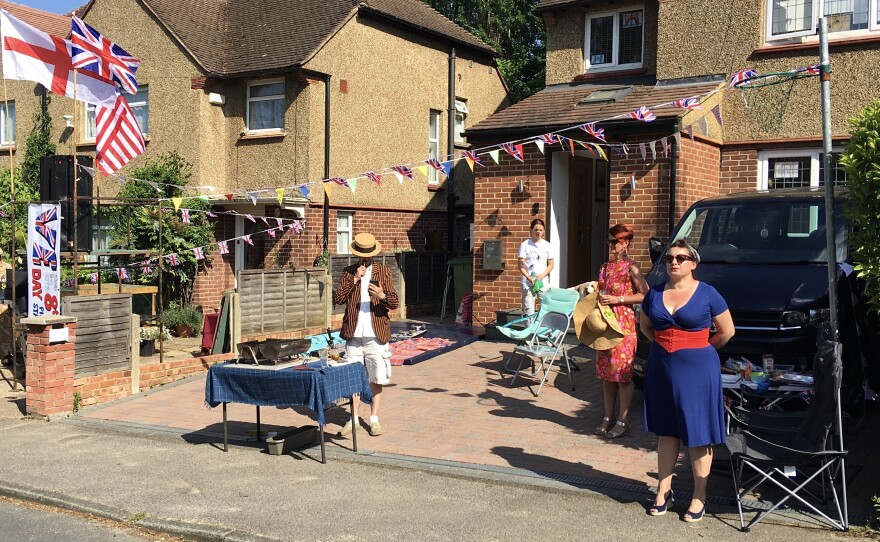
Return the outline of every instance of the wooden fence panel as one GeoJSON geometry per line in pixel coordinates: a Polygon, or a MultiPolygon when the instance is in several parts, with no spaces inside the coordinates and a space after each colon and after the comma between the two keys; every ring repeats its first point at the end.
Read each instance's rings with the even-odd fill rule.
{"type": "Polygon", "coordinates": [[[302,329],[327,326],[327,308],[329,289],[325,286],[326,272],[323,268],[303,269],[253,270],[244,270],[239,272],[238,289],[241,308],[240,312],[242,336],[250,336],[295,331],[302,329]]]}
{"type": "Polygon", "coordinates": [[[131,327],[132,301],[131,294],[112,294],[106,295],[63,297],[62,302],[62,314],[77,317],[77,325],[75,345],[75,377],[91,376],[131,368],[131,354],[130,349],[132,328],[131,327]]]}

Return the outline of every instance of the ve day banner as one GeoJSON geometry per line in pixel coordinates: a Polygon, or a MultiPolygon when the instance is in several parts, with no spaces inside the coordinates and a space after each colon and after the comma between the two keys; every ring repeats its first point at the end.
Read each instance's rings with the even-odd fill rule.
{"type": "Polygon", "coordinates": [[[28,208],[28,238],[27,243],[28,279],[28,316],[56,315],[60,314],[60,263],[57,250],[60,239],[60,204],[30,204],[28,208]]]}

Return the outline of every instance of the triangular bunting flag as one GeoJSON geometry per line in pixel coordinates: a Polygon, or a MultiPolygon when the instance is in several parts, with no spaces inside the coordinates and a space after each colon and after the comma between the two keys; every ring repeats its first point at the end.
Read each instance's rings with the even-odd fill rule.
{"type": "Polygon", "coordinates": [[[489,156],[492,158],[496,165],[500,163],[499,151],[500,150],[496,149],[488,152],[489,156]]]}
{"type": "Polygon", "coordinates": [[[694,140],[694,134],[693,127],[692,125],[688,125],[686,128],[686,130],[689,136],[692,141],[694,140]]]}
{"type": "Polygon", "coordinates": [[[257,201],[259,194],[259,192],[255,191],[248,193],[252,201],[255,206],[257,205],[257,201]]]}
{"type": "Polygon", "coordinates": [[[232,193],[229,193],[224,195],[228,202],[232,200],[234,196],[232,193]]]}
{"type": "Polygon", "coordinates": [[[719,125],[719,126],[723,126],[723,121],[720,108],[720,104],[717,104],[716,106],[712,108],[712,112],[714,115],[719,125]]]}
{"type": "Polygon", "coordinates": [[[680,132],[675,132],[673,135],[675,142],[677,147],[680,147],[681,143],[681,137],[680,132]]]}
{"type": "Polygon", "coordinates": [[[285,191],[285,189],[283,188],[276,188],[276,193],[279,204],[280,205],[282,204],[285,191]]]}
{"type": "Polygon", "coordinates": [[[593,144],[593,146],[598,153],[602,158],[603,160],[607,161],[608,159],[607,155],[600,145],[596,144],[593,144]]]}
{"type": "Polygon", "coordinates": [[[656,141],[650,141],[649,143],[649,147],[651,152],[652,158],[652,160],[656,160],[657,155],[656,150],[656,141]]]}
{"type": "Polygon", "coordinates": [[[446,177],[449,177],[451,172],[452,162],[453,161],[446,161],[441,163],[442,169],[446,177]]]}
{"type": "Polygon", "coordinates": [[[301,185],[297,186],[297,188],[303,196],[303,197],[308,198],[310,193],[310,191],[307,186],[307,185],[302,184],[304,185],[301,185]]]}
{"type": "Polygon", "coordinates": [[[395,170],[393,172],[400,184],[403,184],[403,175],[399,172],[395,170]]]}
{"type": "Polygon", "coordinates": [[[326,195],[328,199],[330,198],[333,186],[334,186],[333,183],[327,182],[322,182],[322,185],[324,189],[326,195]]]}
{"type": "Polygon", "coordinates": [[[355,193],[358,180],[357,178],[352,178],[347,181],[350,189],[353,194],[355,193]]]}
{"type": "Polygon", "coordinates": [[[662,137],[661,140],[662,150],[662,154],[664,158],[667,157],[667,153],[668,141],[667,137],[662,137]]]}
{"type": "Polygon", "coordinates": [[[429,168],[427,164],[423,164],[425,165],[415,166],[417,167],[413,168],[420,172],[423,176],[427,178],[428,176],[428,170],[429,168]]]}
{"type": "Polygon", "coordinates": [[[538,139],[533,141],[533,143],[537,146],[539,150],[543,155],[544,151],[544,145],[545,144],[543,140],[538,139]]]}
{"type": "Polygon", "coordinates": [[[182,205],[183,198],[181,197],[175,197],[171,198],[172,202],[173,202],[175,211],[179,210],[181,203],[182,205]]]}
{"type": "Polygon", "coordinates": [[[700,128],[703,136],[708,136],[708,124],[704,116],[699,119],[700,128]]]}
{"type": "Polygon", "coordinates": [[[150,186],[156,190],[158,192],[162,192],[162,189],[160,188],[158,183],[150,181],[143,181],[145,182],[150,186]]]}
{"type": "Polygon", "coordinates": [[[642,160],[646,160],[647,157],[646,152],[646,148],[644,143],[639,143],[640,155],[641,153],[642,160]]]}

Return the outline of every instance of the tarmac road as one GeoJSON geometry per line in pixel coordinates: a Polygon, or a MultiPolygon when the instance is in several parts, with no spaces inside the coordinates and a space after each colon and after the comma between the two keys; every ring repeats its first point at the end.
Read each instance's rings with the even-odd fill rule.
{"type": "Polygon", "coordinates": [[[687,499],[671,513],[655,519],[646,515],[650,495],[604,489],[599,493],[535,475],[519,477],[511,471],[426,461],[383,454],[358,454],[330,452],[326,466],[316,462],[317,448],[304,455],[270,456],[257,446],[232,445],[226,454],[217,443],[198,442],[178,434],[153,432],[136,428],[121,431],[79,418],[53,418],[52,422],[0,418],[0,494],[37,501],[120,520],[144,516],[139,526],[204,540],[307,540],[340,541],[365,540],[426,541],[561,540],[730,540],[748,536],[749,542],[796,539],[800,542],[839,540],[869,540],[852,534],[840,535],[827,529],[761,524],[747,536],[736,531],[733,510],[710,509],[702,523],[689,525],[680,521],[687,499]]]}

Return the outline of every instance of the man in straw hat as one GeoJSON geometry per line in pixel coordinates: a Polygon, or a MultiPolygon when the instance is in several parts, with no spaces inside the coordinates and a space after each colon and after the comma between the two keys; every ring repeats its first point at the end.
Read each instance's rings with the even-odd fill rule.
{"type": "MultiPolygon", "coordinates": [[[[391,336],[389,312],[398,307],[399,300],[394,288],[391,274],[387,267],[372,260],[381,250],[381,245],[371,233],[358,233],[350,245],[351,253],[359,257],[359,262],[344,269],[334,296],[334,303],[339,305],[346,304],[340,336],[346,340],[346,359],[364,364],[367,370],[373,396],[369,428],[370,436],[378,436],[383,432],[378,417],[383,387],[390,382],[391,372],[389,341],[391,336]]],[[[359,400],[355,396],[353,405],[354,415],[353,423],[346,423],[339,432],[340,436],[348,435],[359,422],[358,416],[359,400]]]]}

